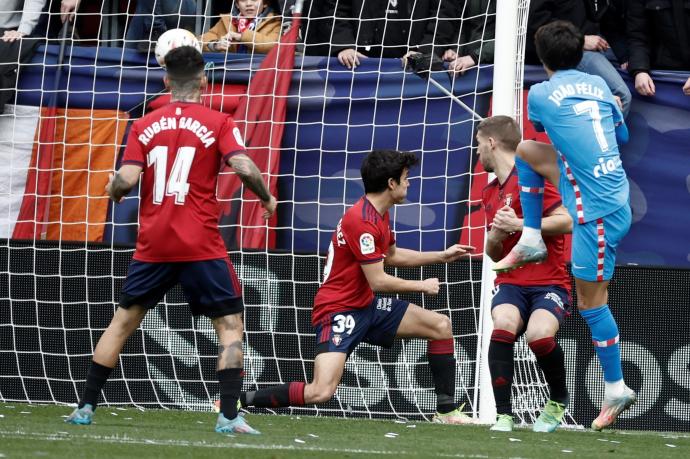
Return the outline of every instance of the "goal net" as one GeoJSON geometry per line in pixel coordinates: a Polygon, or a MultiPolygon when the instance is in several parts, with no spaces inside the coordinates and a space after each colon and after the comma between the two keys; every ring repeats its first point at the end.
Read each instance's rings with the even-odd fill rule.
{"type": "MultiPolygon", "coordinates": [[[[462,11],[461,18],[443,19],[436,10],[414,17],[435,35],[443,27],[456,27],[453,42],[435,42],[432,51],[441,57],[445,48],[474,53],[479,62],[453,77],[443,68],[424,77],[403,69],[400,59],[363,58],[355,71],[345,67],[336,59],[309,55],[312,44],[328,47],[332,40],[299,42],[295,58],[285,38],[277,53],[266,55],[250,49],[205,54],[209,84],[202,103],[236,116],[251,153],[279,198],[278,216],[266,225],[256,219],[258,203],[227,170],[219,180],[220,226],[242,284],[245,303],[245,390],[296,380],[311,380],[315,347],[310,315],[330,237],[340,217],[364,192],[358,173],[361,160],[372,148],[417,151],[421,165],[412,172],[408,201],[390,212],[398,246],[418,250],[439,250],[460,241],[482,249],[484,228],[479,199],[488,176],[478,167],[472,141],[477,121],[490,112],[494,67],[485,56],[494,45],[495,2],[487,2],[484,11],[462,11]]],[[[132,122],[166,101],[161,71],[152,54],[133,48],[124,31],[137,16],[133,4],[126,11],[78,9],[74,29],[62,28],[52,1],[47,42],[36,43],[28,58],[22,53],[31,42],[25,38],[15,57],[20,72],[0,115],[0,156],[4,165],[0,182],[0,377],[0,402],[75,403],[80,395],[95,344],[112,317],[132,253],[138,225],[138,189],[118,205],[110,204],[102,191],[110,172],[118,167],[132,122]]],[[[219,394],[215,374],[217,342],[209,319],[190,316],[182,292],[176,287],[150,312],[125,347],[102,396],[103,404],[209,410],[219,394]]],[[[426,358],[426,342],[414,339],[398,341],[390,350],[361,344],[349,359],[337,395],[328,403],[283,412],[341,416],[425,418],[435,410],[435,396],[426,358]]],[[[491,279],[484,279],[481,256],[448,265],[390,271],[406,279],[437,277],[444,283],[439,296],[405,295],[405,299],[450,316],[453,325],[457,363],[456,397],[475,418],[479,416],[481,392],[492,391],[482,372],[487,327],[481,299],[490,289],[491,279]]],[[[526,344],[517,344],[514,409],[521,421],[531,423],[547,398],[547,388],[526,344]]],[[[197,35],[216,25],[211,2],[198,2],[198,11],[160,13],[189,19],[197,35]]],[[[301,37],[312,37],[308,29],[332,27],[334,15],[302,20],[301,37]]],[[[521,2],[520,17],[511,18],[523,37],[527,2],[521,2]]],[[[380,22],[385,27],[399,26],[392,19],[380,22]]],[[[520,72],[511,91],[522,86],[520,72]]],[[[390,0],[388,15],[398,4],[390,0]]],[[[368,21],[358,15],[350,23],[368,21]]]]}

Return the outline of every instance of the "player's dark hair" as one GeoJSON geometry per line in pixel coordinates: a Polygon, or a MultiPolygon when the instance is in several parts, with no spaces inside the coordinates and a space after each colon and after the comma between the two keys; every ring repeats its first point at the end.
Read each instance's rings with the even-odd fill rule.
{"type": "Polygon", "coordinates": [[[503,115],[497,115],[485,119],[480,122],[477,128],[477,133],[485,137],[492,137],[504,150],[515,151],[522,138],[520,128],[516,121],[511,117],[503,115]]]}
{"type": "Polygon", "coordinates": [[[205,64],[202,54],[195,48],[191,46],[182,46],[171,50],[164,57],[166,72],[170,85],[172,91],[182,91],[186,92],[190,89],[198,89],[198,82],[202,78],[205,64]]]}
{"type": "Polygon", "coordinates": [[[558,20],[544,25],[539,28],[535,35],[535,43],[537,54],[541,62],[552,71],[572,69],[578,65],[583,56],[584,36],[576,26],[567,21],[558,20]]]}
{"type": "Polygon", "coordinates": [[[387,190],[389,179],[393,179],[399,184],[401,179],[404,169],[409,169],[419,162],[418,158],[412,153],[393,150],[374,150],[366,156],[362,163],[360,171],[365,190],[365,193],[377,193],[387,190]]]}

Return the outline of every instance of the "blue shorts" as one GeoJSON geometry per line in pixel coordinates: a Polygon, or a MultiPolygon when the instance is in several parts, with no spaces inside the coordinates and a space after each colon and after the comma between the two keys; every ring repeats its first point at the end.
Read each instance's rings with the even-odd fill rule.
{"type": "Polygon", "coordinates": [[[628,233],[631,223],[631,208],[627,204],[616,211],[598,219],[582,224],[574,224],[572,234],[571,271],[574,277],[585,281],[600,282],[610,280],[614,273],[616,249],[623,237],[628,233]]]}
{"type": "Polygon", "coordinates": [[[389,298],[375,297],[368,307],[360,309],[344,309],[326,316],[322,322],[316,325],[316,354],[327,352],[339,352],[350,355],[361,341],[382,347],[391,347],[402,319],[409,305],[407,301],[389,298]]]}
{"type": "Polygon", "coordinates": [[[492,309],[497,306],[503,304],[510,304],[516,306],[526,327],[532,312],[538,309],[543,309],[552,313],[561,325],[563,318],[570,315],[571,301],[568,291],[561,287],[552,285],[544,286],[521,286],[510,284],[500,284],[496,286],[492,300],[492,309]]]}
{"type": "Polygon", "coordinates": [[[233,267],[228,258],[189,262],[150,263],[132,260],[121,293],[120,306],[126,309],[133,305],[138,305],[148,309],[154,308],[169,290],[179,283],[188,302],[193,315],[204,315],[210,318],[214,318],[243,312],[243,304],[241,296],[241,288],[233,267]]]}

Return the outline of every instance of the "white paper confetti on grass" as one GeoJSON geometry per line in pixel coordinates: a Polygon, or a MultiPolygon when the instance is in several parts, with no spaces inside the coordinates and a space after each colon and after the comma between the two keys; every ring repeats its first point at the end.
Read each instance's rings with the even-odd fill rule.
{"type": "Polygon", "coordinates": [[[295,441],[294,442],[302,444],[306,443],[305,441],[298,438],[297,438],[293,440],[295,441]]]}
{"type": "Polygon", "coordinates": [[[561,451],[564,453],[571,453],[574,451],[570,450],[565,450],[565,449],[561,451]]]}
{"type": "Polygon", "coordinates": [[[388,433],[384,435],[384,437],[389,438],[397,438],[397,435],[388,433]]]}
{"type": "Polygon", "coordinates": [[[131,420],[134,418],[128,417],[123,419],[127,420],[131,420]]]}
{"type": "Polygon", "coordinates": [[[20,414],[31,414],[31,412],[25,411],[21,411],[20,414]]]}
{"type": "Polygon", "coordinates": [[[599,441],[606,442],[610,441],[607,439],[600,438],[596,440],[598,440],[599,441]]]}
{"type": "Polygon", "coordinates": [[[416,425],[415,424],[411,424],[406,426],[408,428],[416,428],[416,425]]]}
{"type": "Polygon", "coordinates": [[[118,414],[114,412],[110,412],[110,414],[114,416],[118,416],[118,414]]]}
{"type": "Polygon", "coordinates": [[[397,419],[393,422],[400,424],[405,424],[408,422],[406,421],[401,419],[397,419]]]}
{"type": "Polygon", "coordinates": [[[121,411],[126,411],[126,408],[122,407],[116,407],[116,410],[121,411]]]}
{"type": "Polygon", "coordinates": [[[398,436],[399,434],[394,432],[390,432],[385,435],[398,436]]]}
{"type": "Polygon", "coordinates": [[[196,423],[199,424],[203,424],[203,421],[198,421],[197,419],[196,423]]]}
{"type": "Polygon", "coordinates": [[[311,433],[309,433],[308,436],[315,438],[319,438],[319,436],[311,433]]]}
{"type": "Polygon", "coordinates": [[[665,444],[665,446],[672,448],[676,448],[676,445],[670,444],[665,444]]]}
{"type": "Polygon", "coordinates": [[[622,443],[620,441],[610,440],[608,440],[612,443],[618,444],[622,443]]]}
{"type": "Polygon", "coordinates": [[[521,442],[521,440],[516,438],[509,438],[509,441],[512,442],[521,442]]]}
{"type": "Polygon", "coordinates": [[[4,418],[5,416],[2,414],[0,414],[0,418],[4,418]]]}

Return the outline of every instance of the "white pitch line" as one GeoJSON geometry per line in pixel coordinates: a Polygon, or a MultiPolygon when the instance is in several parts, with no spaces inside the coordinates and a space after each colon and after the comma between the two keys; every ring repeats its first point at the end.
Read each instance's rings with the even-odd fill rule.
{"type": "MultiPolygon", "coordinates": [[[[30,432],[0,430],[0,438],[25,439],[37,439],[49,441],[64,440],[89,440],[107,443],[114,443],[140,445],[172,446],[218,448],[252,449],[259,450],[300,450],[329,453],[363,454],[388,456],[397,455],[418,455],[418,452],[338,448],[331,448],[311,446],[282,445],[278,444],[248,444],[229,442],[217,443],[219,442],[210,443],[202,441],[136,439],[125,436],[106,436],[82,434],[72,435],[43,434],[30,432]]],[[[487,459],[488,455],[474,454],[452,454],[434,453],[434,457],[487,459]]]]}

